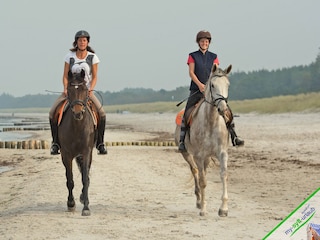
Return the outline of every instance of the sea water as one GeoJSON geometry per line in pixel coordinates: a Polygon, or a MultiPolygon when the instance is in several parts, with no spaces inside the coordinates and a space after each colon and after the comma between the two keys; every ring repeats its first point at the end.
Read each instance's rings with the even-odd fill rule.
{"type": "Polygon", "coordinates": [[[22,130],[27,127],[30,128],[30,127],[37,128],[37,127],[48,128],[48,121],[46,117],[48,115],[34,113],[22,114],[18,114],[0,113],[0,141],[17,141],[26,139],[31,137],[32,135],[30,133],[21,131],[3,131],[3,129],[8,128],[21,128],[22,130]]]}
{"type": "Polygon", "coordinates": [[[13,169],[13,167],[7,166],[0,166],[0,174],[4,172],[5,172],[9,171],[13,169]]]}
{"type": "MultiPolygon", "coordinates": [[[[3,131],[3,129],[8,128],[16,128],[23,129],[26,127],[30,128],[31,127],[37,128],[38,127],[44,128],[48,126],[47,114],[36,114],[32,113],[28,114],[14,114],[0,113],[0,141],[20,141],[32,137],[32,133],[21,131],[3,131]]],[[[9,171],[14,168],[11,166],[0,166],[0,174],[9,171]]]]}

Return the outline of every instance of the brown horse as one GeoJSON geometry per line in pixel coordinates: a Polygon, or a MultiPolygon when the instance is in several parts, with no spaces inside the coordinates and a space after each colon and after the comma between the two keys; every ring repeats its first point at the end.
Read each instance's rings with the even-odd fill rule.
{"type": "Polygon", "coordinates": [[[66,170],[67,186],[69,192],[67,204],[69,211],[74,211],[75,207],[75,203],[73,195],[74,182],[73,179],[72,162],[75,157],[80,171],[81,171],[83,188],[80,196],[80,200],[84,205],[82,212],[82,216],[89,216],[90,214],[88,193],[89,183],[89,173],[92,161],[92,152],[95,145],[96,137],[96,132],[93,119],[88,109],[89,93],[85,80],[84,81],[85,73],[83,69],[80,73],[73,74],[69,71],[68,78],[68,87],[67,91],[68,95],[67,98],[69,105],[58,128],[58,134],[61,147],[61,158],[66,170]]]}
{"type": "MultiPolygon", "coordinates": [[[[229,134],[227,128],[225,119],[228,117],[230,112],[227,103],[229,83],[227,75],[231,70],[232,66],[230,65],[227,69],[223,70],[214,65],[209,78],[206,84],[204,94],[204,98],[199,107],[193,114],[192,121],[186,136],[185,143],[187,151],[181,153],[189,165],[194,178],[195,185],[196,205],[200,210],[200,216],[206,215],[205,188],[207,184],[206,176],[207,168],[212,158],[218,159],[220,163],[220,175],[223,188],[222,199],[222,203],[219,209],[219,216],[227,216],[228,212],[228,207],[227,203],[228,199],[227,188],[227,171],[229,134]]],[[[178,145],[180,135],[180,126],[177,125],[175,133],[175,140],[178,145]]]]}

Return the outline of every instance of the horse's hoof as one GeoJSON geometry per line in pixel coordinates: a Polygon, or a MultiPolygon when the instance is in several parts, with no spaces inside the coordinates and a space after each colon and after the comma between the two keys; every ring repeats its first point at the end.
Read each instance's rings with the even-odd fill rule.
{"type": "Polygon", "coordinates": [[[83,210],[82,212],[82,216],[90,216],[91,215],[90,210],[83,210]]]}
{"type": "Polygon", "coordinates": [[[75,202],[73,201],[69,201],[71,202],[67,202],[68,211],[72,212],[73,211],[75,210],[76,206],[75,202]]]}
{"type": "Polygon", "coordinates": [[[206,214],[206,212],[204,211],[200,211],[199,215],[201,216],[205,216],[206,214]]]}
{"type": "Polygon", "coordinates": [[[197,202],[196,205],[197,208],[200,209],[201,209],[201,203],[199,202],[197,202]]]}
{"type": "Polygon", "coordinates": [[[75,205],[73,207],[69,207],[68,205],[68,211],[70,212],[74,212],[76,208],[75,205]]]}
{"type": "Polygon", "coordinates": [[[228,210],[223,210],[219,209],[218,215],[221,217],[227,217],[228,215],[228,210]]]}

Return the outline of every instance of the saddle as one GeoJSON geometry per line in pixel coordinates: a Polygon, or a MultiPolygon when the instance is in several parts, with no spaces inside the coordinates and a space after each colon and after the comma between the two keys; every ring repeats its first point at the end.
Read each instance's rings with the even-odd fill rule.
{"type": "MultiPolygon", "coordinates": [[[[66,99],[58,106],[54,115],[55,117],[53,118],[57,120],[57,125],[59,126],[63,118],[64,114],[66,111],[70,106],[70,104],[68,100],[66,99]]],[[[98,111],[91,100],[89,100],[86,107],[92,117],[95,128],[97,127],[99,119],[99,115],[98,111]]]]}
{"type": "MultiPolygon", "coordinates": [[[[187,110],[187,111],[185,114],[185,109],[180,110],[177,114],[176,117],[176,121],[175,121],[178,126],[181,126],[182,120],[184,116],[185,118],[185,123],[186,127],[191,126],[192,122],[192,120],[196,115],[198,112],[199,108],[204,101],[204,98],[202,98],[199,102],[194,105],[194,106],[187,110]]],[[[223,118],[224,118],[227,128],[228,128],[232,125],[233,121],[233,114],[230,108],[228,106],[228,108],[224,114],[223,118]]]]}
{"type": "Polygon", "coordinates": [[[187,126],[191,126],[193,117],[196,115],[200,106],[204,101],[204,98],[202,99],[192,107],[188,109],[186,113],[185,114],[185,109],[180,110],[177,114],[176,117],[176,124],[179,126],[181,126],[182,120],[184,116],[185,118],[186,127],[187,126]]]}

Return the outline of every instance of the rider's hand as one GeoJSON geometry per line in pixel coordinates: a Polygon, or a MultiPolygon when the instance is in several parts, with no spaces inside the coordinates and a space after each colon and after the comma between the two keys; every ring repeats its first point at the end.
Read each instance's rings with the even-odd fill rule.
{"type": "Polygon", "coordinates": [[[205,89],[205,85],[201,83],[199,87],[198,85],[199,91],[203,93],[205,89]]]}

